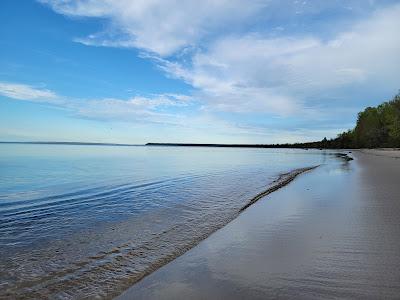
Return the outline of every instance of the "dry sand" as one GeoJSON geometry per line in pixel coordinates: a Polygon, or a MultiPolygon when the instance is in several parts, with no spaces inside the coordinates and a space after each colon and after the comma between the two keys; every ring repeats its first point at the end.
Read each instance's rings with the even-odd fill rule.
{"type": "Polygon", "coordinates": [[[349,162],[340,160],[335,164],[324,165],[295,179],[292,183],[255,203],[229,224],[180,257],[148,276],[121,295],[121,299],[331,299],[399,299],[400,287],[400,160],[392,157],[400,157],[400,153],[392,150],[369,150],[365,151],[353,151],[354,160],[349,162]]]}

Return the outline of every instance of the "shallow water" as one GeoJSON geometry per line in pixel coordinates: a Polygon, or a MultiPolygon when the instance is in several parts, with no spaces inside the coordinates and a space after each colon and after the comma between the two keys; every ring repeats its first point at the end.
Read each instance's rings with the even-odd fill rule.
{"type": "Polygon", "coordinates": [[[111,297],[152,271],[189,249],[199,241],[234,218],[242,207],[254,196],[267,189],[280,174],[294,169],[322,164],[337,163],[337,159],[328,152],[298,150],[205,148],[88,146],[52,145],[0,145],[0,297],[30,298],[35,297],[81,298],[86,297],[111,297]]]}

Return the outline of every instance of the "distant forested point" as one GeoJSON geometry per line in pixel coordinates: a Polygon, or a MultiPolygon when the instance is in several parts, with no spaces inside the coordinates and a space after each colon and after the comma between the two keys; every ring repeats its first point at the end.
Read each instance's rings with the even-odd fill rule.
{"type": "Polygon", "coordinates": [[[400,147],[400,91],[391,101],[385,102],[376,107],[368,107],[363,111],[358,114],[357,122],[355,128],[339,134],[336,138],[328,140],[326,138],[319,142],[312,143],[314,147],[325,148],[396,148],[400,147]]]}

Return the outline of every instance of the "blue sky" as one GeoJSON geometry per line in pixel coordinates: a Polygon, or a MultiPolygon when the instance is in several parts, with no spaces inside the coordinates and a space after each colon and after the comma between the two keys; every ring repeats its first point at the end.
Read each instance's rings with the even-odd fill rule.
{"type": "Polygon", "coordinates": [[[390,99],[400,88],[400,33],[400,1],[334,0],[330,1],[258,0],[173,1],[169,0],[136,1],[132,0],[63,0],[18,1],[2,0],[0,6],[0,140],[42,140],[110,142],[123,143],[170,142],[274,143],[316,140],[329,137],[354,126],[358,110],[390,99]]]}

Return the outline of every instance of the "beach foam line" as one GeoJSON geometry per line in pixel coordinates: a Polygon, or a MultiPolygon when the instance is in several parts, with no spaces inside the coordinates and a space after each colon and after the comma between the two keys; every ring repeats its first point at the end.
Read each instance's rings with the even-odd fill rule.
{"type": "Polygon", "coordinates": [[[258,194],[254,197],[244,206],[240,209],[240,213],[246,209],[262,198],[275,191],[285,186],[295,179],[297,176],[308,171],[310,171],[318,167],[320,165],[316,165],[318,166],[315,166],[303,168],[293,170],[287,173],[281,174],[277,179],[272,182],[272,186],[266,190],[258,194]]]}

